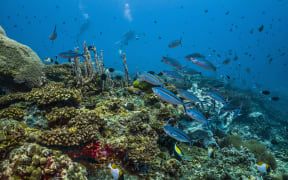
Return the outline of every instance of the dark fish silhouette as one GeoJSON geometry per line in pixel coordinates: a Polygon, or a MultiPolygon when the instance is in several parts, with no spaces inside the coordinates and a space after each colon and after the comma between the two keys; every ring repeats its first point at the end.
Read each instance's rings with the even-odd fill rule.
{"type": "Polygon", "coordinates": [[[49,39],[53,41],[54,40],[57,38],[56,26],[55,24],[54,30],[52,34],[49,38],[49,39]]]}
{"type": "Polygon", "coordinates": [[[175,40],[171,41],[168,45],[169,48],[173,48],[179,46],[180,44],[182,48],[182,38],[181,36],[180,40],[175,40]]]}

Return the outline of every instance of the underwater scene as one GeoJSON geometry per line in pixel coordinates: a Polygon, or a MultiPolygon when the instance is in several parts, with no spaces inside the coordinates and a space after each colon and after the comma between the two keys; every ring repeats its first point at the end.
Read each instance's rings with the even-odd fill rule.
{"type": "Polygon", "coordinates": [[[144,179],[157,180],[288,180],[288,25],[288,1],[284,0],[112,0],[52,0],[48,1],[26,0],[1,0],[0,13],[0,180],[7,180],[140,180],[144,179]]]}

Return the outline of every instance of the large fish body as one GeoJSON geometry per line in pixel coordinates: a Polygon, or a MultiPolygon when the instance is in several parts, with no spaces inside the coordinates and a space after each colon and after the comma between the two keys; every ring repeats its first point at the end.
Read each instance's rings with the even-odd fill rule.
{"type": "Polygon", "coordinates": [[[226,102],[222,96],[218,93],[214,91],[211,91],[211,90],[206,93],[213,99],[224,104],[226,104],[226,102]]]}
{"type": "Polygon", "coordinates": [[[180,80],[184,80],[184,76],[183,78],[178,72],[174,71],[162,71],[163,74],[168,77],[173,79],[180,80]]]}
{"type": "Polygon", "coordinates": [[[184,68],[184,69],[179,71],[180,73],[191,76],[199,74],[200,75],[202,75],[202,73],[190,68],[184,68]]]}
{"type": "Polygon", "coordinates": [[[182,105],[184,109],[185,113],[186,112],[186,108],[184,102],[182,102],[180,98],[170,91],[166,89],[159,87],[153,87],[152,89],[154,93],[155,94],[162,100],[169,103],[176,105],[182,105]]]}
{"type": "Polygon", "coordinates": [[[216,68],[212,63],[205,59],[205,57],[203,58],[195,58],[190,55],[189,55],[184,58],[187,60],[193,62],[193,63],[198,65],[199,66],[207,69],[211,69],[215,71],[216,71],[216,68]]]}
{"type": "Polygon", "coordinates": [[[57,38],[56,26],[55,24],[54,30],[52,34],[49,38],[49,39],[53,41],[54,40],[57,38]]]}
{"type": "Polygon", "coordinates": [[[180,93],[180,96],[187,100],[200,103],[202,104],[201,100],[195,96],[192,92],[189,92],[185,90],[178,90],[179,91],[177,91],[179,95],[180,93]]]}
{"type": "Polygon", "coordinates": [[[163,87],[164,85],[160,80],[159,78],[149,73],[144,72],[142,73],[137,73],[138,76],[144,81],[156,86],[159,86],[163,87]]]}
{"type": "Polygon", "coordinates": [[[182,68],[182,65],[175,59],[169,57],[165,57],[163,56],[161,61],[173,67],[178,69],[182,68]]]}
{"type": "Polygon", "coordinates": [[[200,112],[198,110],[192,109],[187,109],[187,115],[193,119],[198,121],[201,122],[208,122],[208,121],[204,115],[200,112]]]}
{"type": "Polygon", "coordinates": [[[202,122],[202,127],[208,127],[209,129],[209,124],[210,124],[209,120],[207,120],[205,116],[200,112],[198,110],[192,109],[187,109],[187,110],[186,114],[191,118],[200,122],[202,122]]]}
{"type": "Polygon", "coordinates": [[[190,143],[191,147],[193,144],[193,143],[189,136],[185,133],[179,129],[171,126],[163,126],[163,128],[166,133],[167,134],[171,137],[180,142],[186,142],[190,143]]]}
{"type": "Polygon", "coordinates": [[[68,51],[64,52],[58,54],[58,56],[62,58],[69,59],[79,57],[84,55],[71,50],[68,51]]]}

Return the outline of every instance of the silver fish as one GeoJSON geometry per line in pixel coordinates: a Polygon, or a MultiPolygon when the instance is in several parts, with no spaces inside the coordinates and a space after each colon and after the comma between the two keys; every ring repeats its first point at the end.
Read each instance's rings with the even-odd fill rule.
{"type": "Polygon", "coordinates": [[[155,94],[162,100],[169,103],[176,105],[181,105],[183,106],[185,113],[186,111],[186,107],[184,102],[182,102],[180,98],[170,91],[166,89],[159,87],[153,87],[152,89],[154,93],[155,94]]]}
{"type": "Polygon", "coordinates": [[[149,73],[144,72],[142,73],[137,73],[138,76],[144,81],[156,86],[159,86],[163,87],[164,85],[160,80],[159,78],[149,73]]]}

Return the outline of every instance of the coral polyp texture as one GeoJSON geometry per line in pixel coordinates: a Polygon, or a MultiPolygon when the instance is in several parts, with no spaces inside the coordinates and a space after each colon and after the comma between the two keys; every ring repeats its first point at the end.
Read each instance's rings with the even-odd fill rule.
{"type": "Polygon", "coordinates": [[[75,89],[71,89],[63,88],[64,84],[60,82],[52,82],[40,88],[36,88],[31,90],[31,92],[27,93],[25,96],[25,100],[31,102],[36,102],[39,106],[44,105],[66,105],[64,104],[77,106],[80,103],[81,99],[81,92],[75,89]]]}

